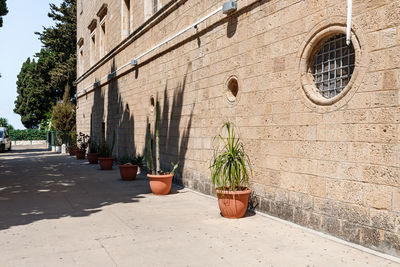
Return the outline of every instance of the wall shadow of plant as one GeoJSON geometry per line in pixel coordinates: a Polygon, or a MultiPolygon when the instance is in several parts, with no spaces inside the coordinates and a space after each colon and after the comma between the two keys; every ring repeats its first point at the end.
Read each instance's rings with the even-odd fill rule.
{"type": "MultiPolygon", "coordinates": [[[[166,81],[163,94],[162,100],[158,99],[158,95],[156,98],[160,103],[160,127],[159,131],[160,143],[160,157],[161,169],[164,171],[168,171],[172,169],[171,162],[175,163],[179,162],[179,168],[175,171],[174,184],[183,185],[183,172],[185,169],[185,163],[193,117],[193,113],[195,104],[188,104],[187,107],[191,108],[190,115],[186,115],[183,113],[184,105],[184,98],[187,80],[187,71],[182,80],[173,90],[172,103],[168,94],[168,81],[166,81]],[[183,130],[181,135],[182,128],[183,130]]],[[[146,135],[146,141],[149,136],[155,134],[150,132],[147,128],[146,135]]],[[[150,123],[148,117],[146,126],[150,123]]],[[[145,152],[148,147],[147,141],[146,143],[145,152]]],[[[152,128],[154,130],[154,124],[152,128]]]]}
{"type": "MultiPolygon", "coordinates": [[[[95,90],[92,110],[91,135],[98,142],[105,140],[111,145],[115,137],[115,145],[113,153],[114,157],[117,158],[126,154],[136,154],[135,137],[134,133],[135,127],[135,123],[134,116],[128,103],[124,103],[119,90],[119,82],[117,78],[119,78],[111,76],[107,84],[106,110],[104,110],[105,102],[105,94],[103,88],[98,88],[95,90]]],[[[110,69],[110,73],[114,72],[116,68],[114,59],[110,69]]]]}

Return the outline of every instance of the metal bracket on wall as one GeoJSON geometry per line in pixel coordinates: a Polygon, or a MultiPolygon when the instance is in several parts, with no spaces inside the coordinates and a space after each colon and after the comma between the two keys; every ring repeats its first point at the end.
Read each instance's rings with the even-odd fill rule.
{"type": "Polygon", "coordinates": [[[231,0],[229,1],[224,3],[222,8],[223,14],[227,14],[226,15],[230,14],[235,11],[237,10],[237,1],[235,0],[231,0]]]}

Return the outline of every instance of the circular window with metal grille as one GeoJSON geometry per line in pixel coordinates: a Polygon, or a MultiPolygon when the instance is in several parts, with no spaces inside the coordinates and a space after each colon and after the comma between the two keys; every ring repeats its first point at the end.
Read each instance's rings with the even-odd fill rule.
{"type": "Polygon", "coordinates": [[[346,44],[346,35],[342,34],[336,34],[323,41],[317,49],[311,61],[311,67],[314,78],[315,85],[321,95],[325,98],[330,99],[340,94],[350,81],[355,67],[355,51],[352,43],[349,45],[346,44]]]}

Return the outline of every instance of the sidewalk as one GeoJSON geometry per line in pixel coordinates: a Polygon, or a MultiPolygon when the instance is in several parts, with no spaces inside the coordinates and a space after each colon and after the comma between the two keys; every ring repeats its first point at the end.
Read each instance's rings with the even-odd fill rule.
{"type": "Polygon", "coordinates": [[[173,193],[167,196],[155,196],[151,194],[147,179],[139,176],[137,181],[127,182],[120,181],[118,168],[114,167],[114,171],[100,171],[97,166],[88,165],[86,161],[79,161],[71,157],[40,150],[32,149],[15,151],[0,155],[0,266],[184,266],[400,266],[399,264],[325,238],[308,231],[259,215],[248,216],[238,220],[226,219],[220,216],[216,200],[185,189],[173,189],[173,193]]]}

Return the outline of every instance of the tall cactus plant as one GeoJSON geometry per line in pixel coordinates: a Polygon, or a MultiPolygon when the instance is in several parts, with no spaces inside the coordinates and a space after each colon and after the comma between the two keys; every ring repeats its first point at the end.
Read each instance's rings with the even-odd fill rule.
{"type": "Polygon", "coordinates": [[[147,127],[146,148],[146,161],[148,169],[154,174],[158,174],[161,172],[160,161],[160,144],[159,146],[160,140],[159,134],[160,122],[160,105],[158,99],[156,102],[156,117],[154,133],[154,138],[152,137],[151,130],[151,126],[149,122],[147,122],[147,127]],[[153,142],[154,140],[155,149],[154,147],[155,153],[155,163],[154,165],[153,150],[153,142]]]}
{"type": "Polygon", "coordinates": [[[156,102],[156,113],[155,132],[155,147],[156,165],[156,173],[160,173],[161,170],[160,165],[160,151],[159,140],[160,142],[159,134],[160,116],[160,107],[158,99],[156,102]]]}
{"type": "Polygon", "coordinates": [[[160,118],[161,114],[160,109],[160,104],[158,100],[156,102],[156,117],[154,133],[154,137],[152,136],[150,123],[147,121],[146,147],[146,151],[145,153],[146,157],[146,161],[147,167],[152,174],[162,174],[169,173],[173,174],[178,167],[178,163],[171,163],[172,167],[172,172],[165,172],[161,170],[160,157],[160,138],[159,134],[160,128],[160,118]],[[153,145],[155,146],[154,150],[155,154],[155,157],[153,157],[153,145]]]}
{"type": "Polygon", "coordinates": [[[152,172],[154,172],[153,165],[153,158],[152,141],[151,130],[151,126],[149,122],[147,122],[147,126],[146,145],[146,164],[148,169],[152,172]]]}

